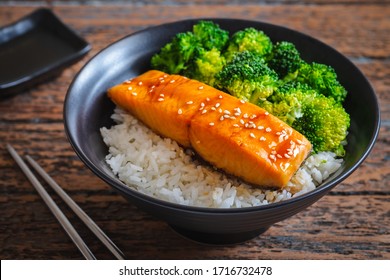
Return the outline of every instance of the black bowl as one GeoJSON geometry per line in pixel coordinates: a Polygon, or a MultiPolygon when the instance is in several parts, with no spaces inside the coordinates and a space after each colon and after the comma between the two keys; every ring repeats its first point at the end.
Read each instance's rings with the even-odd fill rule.
{"type": "Polygon", "coordinates": [[[74,79],[67,93],[64,108],[65,129],[70,142],[79,157],[92,171],[126,198],[140,208],[165,221],[180,233],[194,240],[202,242],[222,244],[242,242],[261,234],[272,225],[297,213],[314,203],[351,174],[367,156],[373,146],[378,134],[380,123],[378,104],[374,91],[365,77],[346,57],[327,45],[311,37],[287,28],[260,22],[229,19],[210,19],[231,33],[247,27],[253,27],[264,31],[274,42],[284,40],[293,42],[301,52],[304,59],[330,65],[335,68],[341,82],[350,93],[345,102],[346,109],[351,117],[351,124],[346,151],[345,162],[339,171],[314,190],[301,196],[284,201],[263,206],[235,209],[220,209],[185,206],[167,202],[147,196],[129,188],[114,175],[104,159],[108,151],[98,130],[103,126],[110,127],[113,123],[109,116],[113,113],[114,105],[106,96],[106,89],[127,79],[140,74],[149,69],[150,58],[177,33],[189,30],[199,19],[192,19],[160,25],[127,36],[104,49],[88,62],[74,79]]]}

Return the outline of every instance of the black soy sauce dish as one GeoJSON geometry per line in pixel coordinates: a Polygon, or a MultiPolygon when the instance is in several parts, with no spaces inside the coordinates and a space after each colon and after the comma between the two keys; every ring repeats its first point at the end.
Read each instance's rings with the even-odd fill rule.
{"type": "Polygon", "coordinates": [[[359,69],[344,56],[329,46],[311,37],[287,28],[262,22],[230,19],[208,19],[217,23],[232,34],[236,31],[250,26],[264,31],[274,42],[284,40],[293,42],[306,60],[328,64],[335,68],[341,82],[350,93],[345,102],[346,109],[351,117],[351,123],[346,150],[345,161],[341,169],[314,190],[295,198],[263,206],[234,209],[222,209],[185,206],[164,201],[147,196],[128,187],[114,175],[104,160],[108,150],[102,139],[99,130],[102,126],[110,127],[113,123],[109,116],[113,113],[114,105],[106,96],[107,89],[130,78],[138,75],[149,69],[150,58],[177,33],[189,30],[200,19],[191,19],[157,26],[129,35],[105,48],[88,62],[75,78],[68,90],[64,105],[64,124],[69,141],[79,157],[94,173],[131,202],[140,208],[165,221],[175,230],[185,237],[199,242],[215,244],[229,244],[243,242],[261,234],[274,224],[292,216],[308,207],[318,200],[354,172],[371,151],[378,134],[380,123],[380,115],[375,92],[359,69]]]}
{"type": "Polygon", "coordinates": [[[74,63],[85,55],[91,48],[89,44],[61,21],[51,10],[42,8],[35,11],[14,23],[0,28],[0,98],[9,96],[22,91],[37,84],[47,80],[59,74],[65,68],[74,63]]]}

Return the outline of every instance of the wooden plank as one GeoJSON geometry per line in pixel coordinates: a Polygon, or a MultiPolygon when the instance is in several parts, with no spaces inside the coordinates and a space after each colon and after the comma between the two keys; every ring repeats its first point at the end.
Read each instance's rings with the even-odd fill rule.
{"type": "Polygon", "coordinates": [[[358,4],[360,5],[371,4],[383,5],[390,2],[389,0],[339,0],[259,0],[233,0],[229,1],[223,0],[193,0],[189,1],[185,0],[145,0],[141,1],[135,0],[99,0],[95,1],[87,0],[59,0],[61,1],[53,0],[15,0],[10,2],[17,4],[21,2],[24,6],[27,3],[35,4],[60,5],[87,5],[89,4],[110,5],[114,4],[119,5],[135,5],[142,6],[151,5],[178,6],[213,5],[240,5],[273,4],[284,4],[291,5],[302,4],[319,5],[332,4],[339,5],[358,4]]]}
{"type": "MultiPolygon", "coordinates": [[[[206,251],[204,246],[187,240],[175,233],[164,223],[135,208],[114,194],[110,196],[102,192],[91,191],[84,199],[78,199],[85,194],[71,194],[75,199],[91,216],[121,248],[129,259],[202,259],[206,258],[217,259],[293,259],[388,259],[390,255],[390,229],[384,225],[389,224],[389,197],[373,196],[366,198],[359,196],[326,196],[308,209],[289,219],[279,223],[260,236],[243,244],[230,246],[208,246],[206,251]],[[334,213],[333,208],[339,208],[339,213],[334,213]],[[377,217],[373,221],[372,216],[377,217]]],[[[0,211],[7,213],[2,224],[5,230],[0,233],[3,259],[14,256],[13,252],[18,250],[19,258],[71,258],[82,258],[78,252],[35,193],[32,193],[7,202],[7,211],[3,211],[4,203],[0,204],[0,211]],[[18,227],[11,226],[18,221],[18,227]],[[21,253],[18,247],[24,247],[21,253]]],[[[86,239],[89,246],[102,258],[112,258],[79,222],[66,212],[76,227],[86,239]]]]}
{"type": "MultiPolygon", "coordinates": [[[[389,36],[390,22],[387,17],[390,12],[390,5],[368,5],[361,9],[356,5],[341,6],[335,5],[314,6],[296,5],[259,5],[199,6],[195,9],[190,9],[180,6],[164,6],[157,9],[153,6],[124,6],[120,8],[114,5],[101,8],[97,6],[80,6],[76,9],[72,6],[55,6],[53,9],[63,21],[75,29],[91,43],[93,47],[92,54],[111,43],[131,33],[156,24],[189,18],[212,17],[218,17],[239,18],[263,21],[288,27],[315,37],[330,45],[349,57],[365,57],[377,59],[386,58],[390,51],[389,36]]],[[[37,7],[27,7],[23,9],[16,7],[0,7],[3,21],[11,23],[37,7]]]]}

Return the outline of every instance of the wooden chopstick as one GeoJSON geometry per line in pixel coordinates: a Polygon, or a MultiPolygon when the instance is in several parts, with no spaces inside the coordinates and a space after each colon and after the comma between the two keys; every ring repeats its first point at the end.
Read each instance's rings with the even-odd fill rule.
{"type": "Polygon", "coordinates": [[[55,181],[41,168],[37,162],[33,160],[30,156],[27,155],[26,158],[31,165],[54,190],[64,201],[73,211],[84,223],[99,239],[110,251],[117,259],[124,260],[124,254],[90,217],[83,211],[55,181]]]}
{"type": "MultiPolygon", "coordinates": [[[[79,235],[66,217],[58,207],[32,172],[13,147],[9,144],[6,145],[7,149],[11,155],[35,188],[44,201],[70,237],[86,259],[96,259],[96,258],[79,235]]],[[[125,258],[123,253],[100,228],[66,193],[39,165],[37,162],[27,155],[26,158],[31,165],[56,192],[73,211],[84,223],[99,239],[110,251],[117,259],[124,260],[125,258]]]]}

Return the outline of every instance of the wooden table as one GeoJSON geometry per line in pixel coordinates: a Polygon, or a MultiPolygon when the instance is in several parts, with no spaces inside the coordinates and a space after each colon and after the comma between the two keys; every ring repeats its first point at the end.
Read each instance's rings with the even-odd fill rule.
{"type": "MultiPolygon", "coordinates": [[[[390,108],[390,1],[346,0],[340,4],[335,0],[298,1],[280,0],[270,4],[266,1],[245,0],[238,2],[198,0],[189,3],[183,0],[171,1],[148,0],[138,4],[108,3],[92,6],[79,1],[46,1],[25,1],[21,4],[15,1],[0,3],[0,26],[13,22],[41,6],[50,7],[61,19],[89,42],[92,46],[90,53],[80,61],[63,71],[60,76],[15,96],[0,101],[0,259],[82,259],[81,255],[59,225],[5,149],[5,144],[10,143],[22,154],[30,154],[106,232],[125,253],[129,259],[390,259],[390,170],[389,166],[390,108]],[[62,121],[63,102],[68,86],[81,67],[102,48],[126,35],[150,26],[171,21],[196,17],[226,17],[258,20],[289,27],[313,36],[332,46],[352,60],[370,80],[379,98],[382,116],[382,125],[378,141],[370,155],[357,171],[328,195],[304,211],[272,227],[264,234],[243,244],[228,246],[208,246],[197,244],[182,238],[163,222],[139,210],[113,191],[109,186],[99,179],[79,160],[66,138],[62,121]]],[[[55,198],[97,257],[101,259],[111,259],[111,255],[70,212],[59,199],[55,198]]]]}

